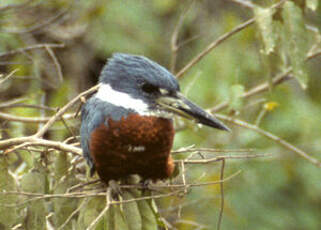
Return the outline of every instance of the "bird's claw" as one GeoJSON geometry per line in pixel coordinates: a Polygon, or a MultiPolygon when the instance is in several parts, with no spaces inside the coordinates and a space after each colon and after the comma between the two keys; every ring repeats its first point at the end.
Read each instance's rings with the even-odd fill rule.
{"type": "Polygon", "coordinates": [[[108,183],[108,185],[111,190],[112,197],[117,197],[122,194],[121,188],[119,183],[118,182],[114,180],[110,180],[108,183]]]}

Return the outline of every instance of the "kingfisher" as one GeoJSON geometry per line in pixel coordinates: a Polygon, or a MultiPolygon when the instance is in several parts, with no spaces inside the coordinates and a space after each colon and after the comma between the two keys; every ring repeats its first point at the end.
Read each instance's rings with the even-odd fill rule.
{"type": "Polygon", "coordinates": [[[108,60],[101,73],[99,79],[100,86],[96,94],[89,98],[82,107],[81,114],[81,126],[80,130],[82,153],[90,168],[91,176],[96,171],[101,179],[108,184],[111,180],[116,181],[137,174],[144,181],[150,180],[154,181],[161,180],[171,177],[175,166],[170,153],[173,143],[174,135],[173,116],[178,115],[204,125],[229,132],[229,128],[216,118],[183,96],[176,78],[165,68],[143,56],[116,53],[108,60]]]}

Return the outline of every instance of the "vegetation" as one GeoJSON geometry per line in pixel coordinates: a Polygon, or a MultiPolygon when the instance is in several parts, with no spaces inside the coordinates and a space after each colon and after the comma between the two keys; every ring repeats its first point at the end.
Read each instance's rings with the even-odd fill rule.
{"type": "Polygon", "coordinates": [[[231,0],[227,1],[193,0],[189,1],[169,0],[132,1],[128,0],[89,1],[83,0],[2,0],[0,6],[0,229],[158,229],[228,229],[321,229],[321,182],[320,178],[321,120],[321,80],[320,75],[321,57],[321,5],[319,0],[279,0],[269,1],[231,0]],[[97,177],[91,178],[82,156],[79,141],[79,108],[89,95],[97,90],[97,79],[101,69],[113,52],[121,52],[145,55],[171,70],[179,78],[183,94],[214,113],[232,129],[232,133],[218,131],[206,127],[202,128],[185,120],[176,119],[177,132],[173,152],[178,169],[177,176],[170,180],[151,185],[151,190],[143,190],[134,180],[123,186],[121,199],[114,199],[97,177]]]}

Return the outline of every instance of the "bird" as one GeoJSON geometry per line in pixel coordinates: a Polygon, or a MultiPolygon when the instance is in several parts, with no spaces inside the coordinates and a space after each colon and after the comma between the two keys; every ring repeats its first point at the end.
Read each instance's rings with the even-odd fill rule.
{"type": "Polygon", "coordinates": [[[143,56],[121,53],[114,53],[102,70],[99,77],[100,86],[97,92],[88,99],[81,109],[81,125],[80,129],[81,143],[84,158],[89,166],[91,175],[97,172],[101,180],[108,184],[110,180],[117,181],[132,175],[138,175],[142,181],[150,180],[154,181],[163,180],[171,177],[174,171],[175,165],[170,153],[173,145],[174,133],[173,117],[177,115],[204,125],[221,130],[230,131],[228,127],[216,118],[186,98],[180,91],[180,87],[176,77],[165,68],[153,61],[143,56]]]}

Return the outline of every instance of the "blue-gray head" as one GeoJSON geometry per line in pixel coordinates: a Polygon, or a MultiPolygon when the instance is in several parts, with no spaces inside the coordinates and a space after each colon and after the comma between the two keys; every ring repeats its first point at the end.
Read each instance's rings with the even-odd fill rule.
{"type": "Polygon", "coordinates": [[[176,114],[203,124],[212,127],[224,130],[229,130],[226,126],[211,115],[187,99],[181,94],[179,85],[175,77],[165,68],[143,56],[139,56],[126,54],[116,53],[109,59],[100,76],[99,82],[102,84],[96,96],[98,98],[118,106],[133,110],[140,114],[145,115],[163,116],[165,115],[176,114]]]}

